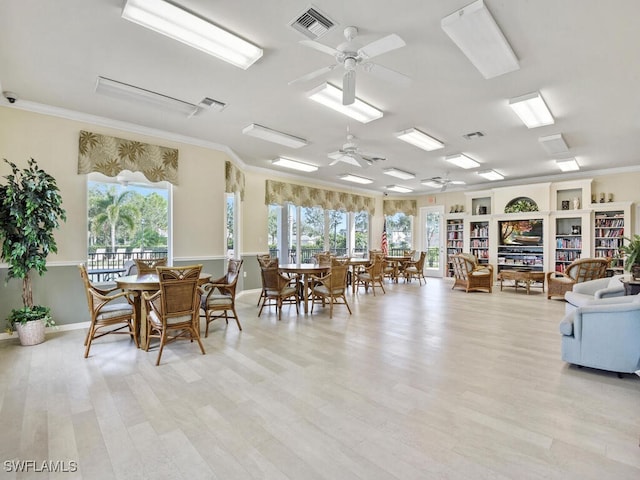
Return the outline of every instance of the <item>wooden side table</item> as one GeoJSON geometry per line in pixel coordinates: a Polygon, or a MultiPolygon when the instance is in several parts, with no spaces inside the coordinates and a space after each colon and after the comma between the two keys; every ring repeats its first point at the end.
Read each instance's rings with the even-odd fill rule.
{"type": "Polygon", "coordinates": [[[620,280],[623,284],[625,289],[625,295],[636,295],[640,293],[640,280],[635,280],[630,277],[621,277],[620,280]]]}

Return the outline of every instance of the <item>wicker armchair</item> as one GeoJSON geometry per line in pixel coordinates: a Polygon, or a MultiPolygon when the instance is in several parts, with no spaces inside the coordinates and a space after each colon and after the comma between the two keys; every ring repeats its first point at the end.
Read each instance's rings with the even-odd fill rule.
{"type": "Polygon", "coordinates": [[[208,337],[209,324],[216,319],[220,318],[224,318],[227,325],[229,318],[234,318],[240,331],[242,328],[235,307],[236,286],[243,260],[230,259],[228,262],[227,273],[222,277],[207,283],[200,288],[202,297],[200,307],[204,313],[206,323],[205,332],[205,338],[208,337]],[[228,315],[230,311],[233,315],[228,315]]]}
{"type": "Polygon", "coordinates": [[[375,292],[376,284],[381,288],[383,293],[386,293],[383,283],[384,256],[378,254],[374,255],[372,264],[364,268],[364,270],[356,275],[356,287],[364,286],[366,293],[370,285],[372,289],[375,297],[375,292]]]}
{"type": "Polygon", "coordinates": [[[202,265],[192,265],[181,267],[157,267],[160,289],[151,295],[147,292],[143,292],[143,297],[147,310],[147,339],[145,350],[149,350],[150,338],[158,338],[160,342],[156,366],[159,365],[164,346],[169,343],[180,339],[193,341],[197,342],[203,355],[205,351],[199,335],[199,322],[200,292],[198,288],[199,277],[202,269],[202,265]]]}
{"type": "Polygon", "coordinates": [[[418,279],[420,286],[423,279],[426,285],[426,279],[424,275],[424,264],[426,256],[426,252],[422,251],[420,254],[419,259],[415,261],[410,261],[406,263],[403,272],[406,281],[410,281],[414,277],[418,279]]]}
{"type": "Polygon", "coordinates": [[[156,272],[156,267],[161,266],[167,266],[167,258],[157,258],[149,260],[141,259],[135,259],[135,263],[138,275],[155,274],[156,272]]]}
{"type": "Polygon", "coordinates": [[[576,260],[566,267],[565,272],[547,272],[547,298],[558,297],[564,298],[565,293],[572,290],[574,284],[605,277],[607,268],[611,259],[605,258],[586,258],[576,260]]]}
{"type": "Polygon", "coordinates": [[[492,292],[493,280],[493,266],[489,264],[479,264],[475,256],[471,254],[463,253],[451,255],[450,258],[454,276],[454,282],[452,289],[459,287],[464,288],[466,292],[475,291],[483,291],[492,292]]]}
{"type": "Polygon", "coordinates": [[[109,334],[123,334],[130,335],[137,347],[138,343],[134,321],[135,315],[132,301],[127,292],[114,293],[119,288],[101,289],[91,284],[85,264],[78,265],[84,285],[91,319],[89,328],[84,342],[85,348],[84,358],[88,357],[92,341],[97,338],[109,334]],[[121,298],[125,298],[127,303],[112,301],[121,298]],[[127,331],[120,331],[126,327],[127,331]]]}
{"type": "Polygon", "coordinates": [[[264,294],[258,315],[259,318],[264,307],[267,306],[275,305],[279,321],[281,318],[282,307],[284,303],[291,303],[295,304],[297,314],[299,314],[299,303],[300,299],[297,286],[298,277],[288,277],[279,272],[276,261],[276,265],[263,268],[261,270],[264,294]]]}
{"type": "Polygon", "coordinates": [[[348,263],[340,265],[336,264],[332,266],[330,272],[323,276],[310,275],[311,283],[311,292],[312,304],[311,311],[313,314],[314,305],[319,302],[324,306],[328,300],[330,307],[330,318],[332,318],[333,308],[334,304],[345,304],[350,314],[352,313],[346,298],[345,293],[347,289],[347,274],[349,267],[348,263]]]}

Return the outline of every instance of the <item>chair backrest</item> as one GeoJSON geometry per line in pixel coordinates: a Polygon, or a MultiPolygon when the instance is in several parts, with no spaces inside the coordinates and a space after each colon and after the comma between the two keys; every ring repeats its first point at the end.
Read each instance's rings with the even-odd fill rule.
{"type": "Polygon", "coordinates": [[[263,268],[267,266],[275,264],[277,267],[278,261],[278,257],[273,257],[272,258],[270,254],[258,254],[257,256],[257,260],[260,267],[263,268]]]}
{"type": "Polygon", "coordinates": [[[346,257],[335,257],[335,256],[331,258],[331,265],[332,267],[338,265],[338,266],[343,265],[349,265],[350,261],[350,258],[346,257]]]}
{"type": "Polygon", "coordinates": [[[167,258],[159,258],[146,260],[137,258],[135,261],[138,275],[142,275],[156,273],[156,267],[163,267],[167,265],[167,258]]]}
{"type": "Polygon", "coordinates": [[[421,251],[419,258],[416,263],[416,267],[418,271],[418,272],[422,272],[424,268],[424,263],[426,258],[427,252],[423,251],[421,251]]]}
{"type": "Polygon", "coordinates": [[[376,255],[373,260],[373,262],[369,268],[369,272],[372,279],[379,279],[382,275],[385,262],[384,260],[384,256],[380,255],[376,255]]]}
{"type": "Polygon", "coordinates": [[[374,263],[380,262],[384,262],[384,257],[385,257],[382,251],[370,251],[370,260],[374,263]]]}
{"type": "Polygon", "coordinates": [[[229,294],[233,297],[235,297],[236,288],[237,282],[243,262],[243,260],[239,259],[230,259],[228,264],[227,271],[225,277],[226,285],[224,288],[224,293],[229,294]]]}
{"type": "Polygon", "coordinates": [[[605,277],[607,268],[610,260],[606,258],[583,258],[585,259],[580,259],[573,262],[566,268],[565,273],[577,283],[580,283],[586,281],[605,277]]]}
{"type": "Polygon", "coordinates": [[[333,265],[331,269],[330,275],[325,284],[327,288],[331,291],[341,288],[347,288],[347,274],[349,267],[347,263],[343,265],[333,265]]]}
{"type": "Polygon", "coordinates": [[[331,253],[323,252],[316,255],[317,264],[321,266],[330,266],[332,261],[333,256],[334,257],[331,253]]]}
{"type": "Polygon", "coordinates": [[[462,280],[467,280],[469,273],[473,271],[475,264],[472,258],[467,254],[462,253],[460,254],[455,254],[450,256],[452,266],[452,270],[455,278],[462,280]]]}
{"type": "Polygon", "coordinates": [[[94,311],[94,306],[93,302],[94,298],[90,292],[93,288],[90,280],[88,274],[85,264],[79,264],[78,266],[83,283],[88,304],[90,311],[94,311]]]}
{"type": "Polygon", "coordinates": [[[171,318],[181,318],[190,315],[194,318],[198,318],[200,305],[200,298],[198,290],[199,277],[202,269],[202,264],[179,267],[167,267],[161,266],[157,268],[159,283],[161,294],[159,298],[161,307],[160,310],[164,320],[171,324],[171,318]]]}
{"type": "Polygon", "coordinates": [[[125,270],[126,271],[122,274],[126,276],[136,274],[138,273],[137,268],[137,267],[134,260],[126,260],[123,265],[125,270]]]}
{"type": "Polygon", "coordinates": [[[403,256],[408,257],[410,257],[412,260],[416,252],[416,250],[414,249],[412,250],[404,250],[403,252],[403,256]]]}
{"type": "Polygon", "coordinates": [[[281,274],[277,266],[273,267],[262,268],[262,272],[263,288],[268,291],[275,291],[279,292],[285,286],[289,283],[289,279],[281,274]]]}

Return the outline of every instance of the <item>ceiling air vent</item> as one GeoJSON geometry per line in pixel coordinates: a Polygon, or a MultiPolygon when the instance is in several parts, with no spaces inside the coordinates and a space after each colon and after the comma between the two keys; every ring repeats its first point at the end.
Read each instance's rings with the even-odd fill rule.
{"type": "Polygon", "coordinates": [[[463,136],[466,140],[470,140],[482,137],[484,136],[484,133],[483,133],[479,131],[475,131],[477,132],[473,132],[465,134],[463,136]]]}
{"type": "Polygon", "coordinates": [[[226,106],[226,104],[222,102],[213,99],[209,97],[205,97],[199,104],[200,107],[210,109],[218,112],[223,110],[226,106]]]}
{"type": "Polygon", "coordinates": [[[312,40],[315,40],[321,37],[329,31],[336,24],[315,7],[311,6],[310,7],[293,20],[289,25],[296,30],[312,40]]]}

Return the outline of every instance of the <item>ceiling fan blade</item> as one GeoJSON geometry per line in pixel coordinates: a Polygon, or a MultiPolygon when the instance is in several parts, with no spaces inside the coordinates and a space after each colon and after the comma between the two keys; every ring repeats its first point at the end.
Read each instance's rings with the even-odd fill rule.
{"type": "Polygon", "coordinates": [[[406,44],[402,38],[396,34],[391,34],[387,36],[366,45],[358,50],[358,54],[365,59],[369,59],[382,54],[405,46],[406,44]]]}
{"type": "Polygon", "coordinates": [[[327,66],[309,73],[291,81],[287,84],[291,85],[296,83],[308,81],[331,71],[338,65],[333,63],[333,65],[327,66]]]}
{"type": "Polygon", "coordinates": [[[355,99],[355,70],[350,70],[344,73],[343,80],[343,105],[350,105],[354,103],[355,99]]]}
{"type": "Polygon", "coordinates": [[[363,158],[368,161],[374,162],[375,161],[385,161],[386,159],[387,158],[371,154],[361,152],[360,154],[362,158],[363,158]]]}
{"type": "Polygon", "coordinates": [[[349,164],[360,167],[362,166],[354,156],[354,154],[348,153],[341,151],[337,151],[328,154],[329,159],[330,158],[334,160],[328,165],[332,166],[340,162],[348,163],[349,164]]]}
{"type": "Polygon", "coordinates": [[[362,67],[365,71],[379,78],[403,87],[408,87],[411,83],[411,78],[403,74],[396,71],[375,63],[368,62],[362,65],[362,67]]]}
{"type": "Polygon", "coordinates": [[[448,182],[443,184],[441,189],[440,192],[444,192],[446,191],[448,186],[448,182]]]}
{"type": "Polygon", "coordinates": [[[342,53],[332,47],[327,46],[318,42],[311,40],[303,40],[299,42],[302,45],[312,48],[316,50],[330,55],[335,57],[337,55],[342,53]]]}

